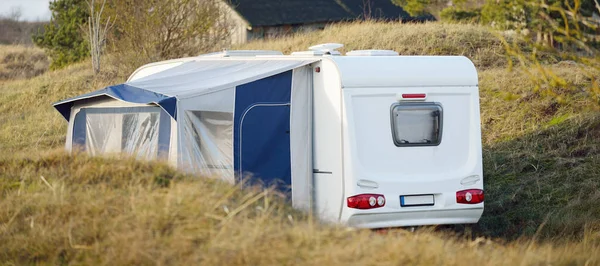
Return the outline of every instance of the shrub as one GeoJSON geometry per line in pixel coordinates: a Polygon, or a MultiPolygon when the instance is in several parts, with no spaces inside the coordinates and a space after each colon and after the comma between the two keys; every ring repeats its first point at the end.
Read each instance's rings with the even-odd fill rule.
{"type": "Polygon", "coordinates": [[[456,7],[450,7],[441,11],[440,16],[442,21],[453,22],[459,22],[478,23],[480,19],[481,13],[480,9],[473,9],[469,10],[456,7]]]}

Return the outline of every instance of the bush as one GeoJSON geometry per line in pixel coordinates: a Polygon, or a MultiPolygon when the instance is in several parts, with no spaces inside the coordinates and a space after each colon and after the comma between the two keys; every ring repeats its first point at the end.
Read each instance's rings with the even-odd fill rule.
{"type": "Polygon", "coordinates": [[[201,52],[211,50],[227,41],[229,36],[229,22],[217,0],[165,0],[161,1],[147,0],[111,0],[104,15],[105,19],[112,18],[117,18],[114,25],[115,30],[110,38],[112,42],[112,48],[126,57],[133,57],[134,61],[148,62],[195,55],[201,52]]]}
{"type": "Polygon", "coordinates": [[[459,22],[478,23],[480,19],[481,15],[481,11],[479,9],[475,9],[469,10],[456,7],[450,7],[441,11],[440,16],[442,21],[451,22],[459,22]]]}

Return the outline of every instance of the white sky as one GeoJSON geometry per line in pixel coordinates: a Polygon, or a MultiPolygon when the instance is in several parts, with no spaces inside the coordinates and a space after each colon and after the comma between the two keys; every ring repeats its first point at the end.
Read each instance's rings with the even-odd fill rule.
{"type": "Polygon", "coordinates": [[[35,21],[47,21],[50,19],[49,2],[52,0],[0,0],[0,15],[3,16],[10,14],[13,9],[19,8],[22,14],[20,20],[35,21]]]}

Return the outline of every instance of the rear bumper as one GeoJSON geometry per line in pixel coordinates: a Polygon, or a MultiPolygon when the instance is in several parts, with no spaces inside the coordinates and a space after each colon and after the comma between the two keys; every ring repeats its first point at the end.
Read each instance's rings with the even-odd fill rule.
{"type": "Polygon", "coordinates": [[[378,213],[360,214],[355,214],[349,217],[346,223],[350,226],[360,228],[385,228],[396,227],[445,224],[464,224],[477,223],[479,220],[483,212],[483,206],[477,208],[445,210],[410,211],[378,213]]]}

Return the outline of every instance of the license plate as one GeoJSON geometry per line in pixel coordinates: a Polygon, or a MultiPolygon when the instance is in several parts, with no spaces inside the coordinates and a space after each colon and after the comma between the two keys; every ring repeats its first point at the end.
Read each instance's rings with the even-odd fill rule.
{"type": "Polygon", "coordinates": [[[434,204],[434,195],[430,194],[428,195],[408,195],[400,196],[401,207],[405,207],[426,206],[433,206],[434,204]]]}

